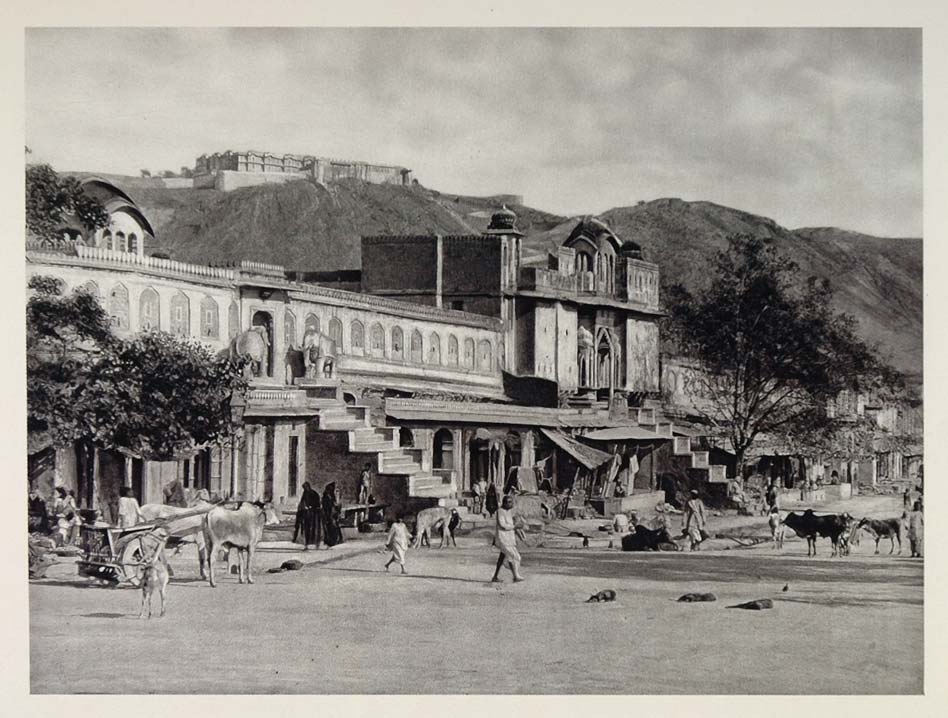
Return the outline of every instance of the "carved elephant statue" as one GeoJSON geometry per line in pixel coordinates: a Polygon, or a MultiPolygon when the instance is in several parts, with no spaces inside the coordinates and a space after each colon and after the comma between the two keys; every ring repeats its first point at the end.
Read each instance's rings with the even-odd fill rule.
{"type": "Polygon", "coordinates": [[[239,333],[231,342],[228,351],[228,355],[231,360],[249,360],[248,368],[251,376],[262,376],[265,372],[268,365],[270,343],[266,329],[260,325],[239,333]]]}
{"type": "Polygon", "coordinates": [[[337,350],[335,341],[323,334],[310,330],[305,333],[303,338],[302,347],[306,378],[335,378],[336,360],[337,350]]]}

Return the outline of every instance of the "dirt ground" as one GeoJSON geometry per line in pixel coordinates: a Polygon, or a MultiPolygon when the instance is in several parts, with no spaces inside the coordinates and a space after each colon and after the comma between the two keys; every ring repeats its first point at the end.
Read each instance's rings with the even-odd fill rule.
{"type": "MultiPolygon", "coordinates": [[[[74,564],[55,566],[47,579],[31,583],[31,686],[33,693],[376,693],[817,694],[917,694],[923,691],[923,562],[885,553],[873,556],[873,543],[865,538],[848,558],[830,559],[828,539],[820,541],[820,557],[806,558],[805,542],[791,539],[778,554],[767,543],[748,549],[723,540],[698,553],[627,553],[602,547],[524,548],[524,583],[489,584],[497,554],[483,536],[458,537],[459,548],[410,550],[407,577],[383,572],[379,537],[321,551],[268,550],[258,553],[255,585],[238,585],[235,576],[224,576],[216,590],[198,579],[195,556],[184,553],[172,559],[176,577],[169,589],[168,615],[163,619],[137,620],[141,594],[133,589],[94,588],[76,578],[74,564]],[[763,611],[729,610],[726,606],[757,598],[772,598],[775,608],[763,611]],[[304,560],[304,570],[269,575],[264,570],[290,557],[304,560]],[[717,602],[694,604],[676,602],[684,592],[715,592],[717,602]],[[589,595],[609,587],[618,593],[615,603],[585,603],[589,595]]],[[[856,515],[899,515],[890,499],[868,497],[845,502],[856,515]]],[[[736,519],[721,516],[720,525],[732,528],[736,519]]],[[[751,531],[761,520],[746,519],[751,531]]]]}

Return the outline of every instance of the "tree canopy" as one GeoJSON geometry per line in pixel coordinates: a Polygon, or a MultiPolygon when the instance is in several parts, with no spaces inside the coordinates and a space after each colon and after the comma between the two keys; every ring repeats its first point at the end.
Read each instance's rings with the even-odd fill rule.
{"type": "Polygon", "coordinates": [[[60,177],[51,166],[44,164],[26,166],[26,227],[28,232],[43,239],[56,240],[61,239],[60,232],[71,216],[90,232],[109,225],[109,214],[97,199],[85,192],[77,179],[71,176],[60,177]]]}
{"type": "Polygon", "coordinates": [[[671,316],[668,331],[682,353],[698,362],[701,369],[693,391],[705,401],[696,402],[708,421],[719,428],[730,440],[741,466],[746,451],[761,434],[802,436],[830,423],[826,404],[844,389],[857,390],[899,381],[897,377],[857,335],[856,320],[831,309],[832,289],[828,282],[803,277],[797,265],[780,254],[770,240],[738,234],[728,239],[728,246],[717,255],[707,285],[693,293],[677,284],[667,294],[671,316]]]}
{"type": "Polygon", "coordinates": [[[149,459],[170,460],[180,452],[213,442],[226,440],[234,433],[229,404],[232,394],[246,389],[240,366],[227,359],[215,357],[206,346],[159,332],[147,332],[125,340],[111,333],[108,316],[95,297],[79,289],[64,295],[62,282],[52,277],[33,277],[29,285],[33,292],[27,303],[27,351],[28,429],[46,433],[55,446],[69,446],[79,441],[103,448],[122,448],[149,459]]]}

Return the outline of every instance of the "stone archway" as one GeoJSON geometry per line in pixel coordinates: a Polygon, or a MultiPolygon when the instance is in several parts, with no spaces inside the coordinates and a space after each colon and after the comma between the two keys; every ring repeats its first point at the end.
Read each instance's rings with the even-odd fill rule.
{"type": "Polygon", "coordinates": [[[253,313],[251,323],[252,327],[264,327],[269,345],[267,353],[267,364],[264,368],[265,375],[272,378],[274,374],[274,343],[273,320],[272,316],[269,312],[260,310],[253,313]]]}

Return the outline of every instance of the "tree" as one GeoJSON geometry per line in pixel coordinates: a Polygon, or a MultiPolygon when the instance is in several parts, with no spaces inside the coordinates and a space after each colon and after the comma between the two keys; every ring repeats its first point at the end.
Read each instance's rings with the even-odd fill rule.
{"type": "Polygon", "coordinates": [[[779,254],[771,241],[744,235],[729,237],[728,246],[716,256],[707,285],[693,293],[679,284],[669,289],[670,335],[680,351],[697,361],[700,367],[692,391],[704,400],[695,402],[707,421],[722,431],[731,442],[740,472],[748,450],[762,433],[777,436],[798,435],[827,425],[826,404],[845,389],[859,390],[870,384],[894,380],[895,373],[879,361],[872,350],[857,337],[855,319],[831,310],[832,290],[828,282],[803,278],[797,265],[779,254]]]}
{"type": "Polygon", "coordinates": [[[63,226],[72,216],[90,232],[108,226],[110,219],[108,213],[96,198],[84,192],[78,180],[72,176],[60,177],[49,164],[29,165],[26,169],[26,227],[28,232],[43,239],[52,240],[60,240],[63,226]]]}
{"type": "Polygon", "coordinates": [[[140,174],[142,178],[146,178],[151,177],[151,173],[150,170],[146,169],[140,169],[140,174]]]}
{"type": "Polygon", "coordinates": [[[173,178],[177,176],[174,172],[174,171],[169,170],[165,170],[161,172],[161,177],[164,178],[173,178]]]}
{"type": "Polygon", "coordinates": [[[186,178],[193,178],[193,169],[187,166],[182,166],[180,169],[180,176],[186,178]]]}
{"type": "Polygon", "coordinates": [[[79,289],[65,295],[62,281],[52,277],[33,277],[28,285],[33,292],[27,303],[27,370],[28,430],[46,434],[55,447],[78,446],[82,460],[80,470],[86,486],[91,486],[93,449],[125,449],[151,460],[171,460],[181,451],[231,438],[237,428],[231,423],[230,397],[247,389],[241,366],[225,358],[215,357],[206,346],[158,332],[142,334],[127,340],[113,335],[107,314],[93,295],[79,289]]]}

